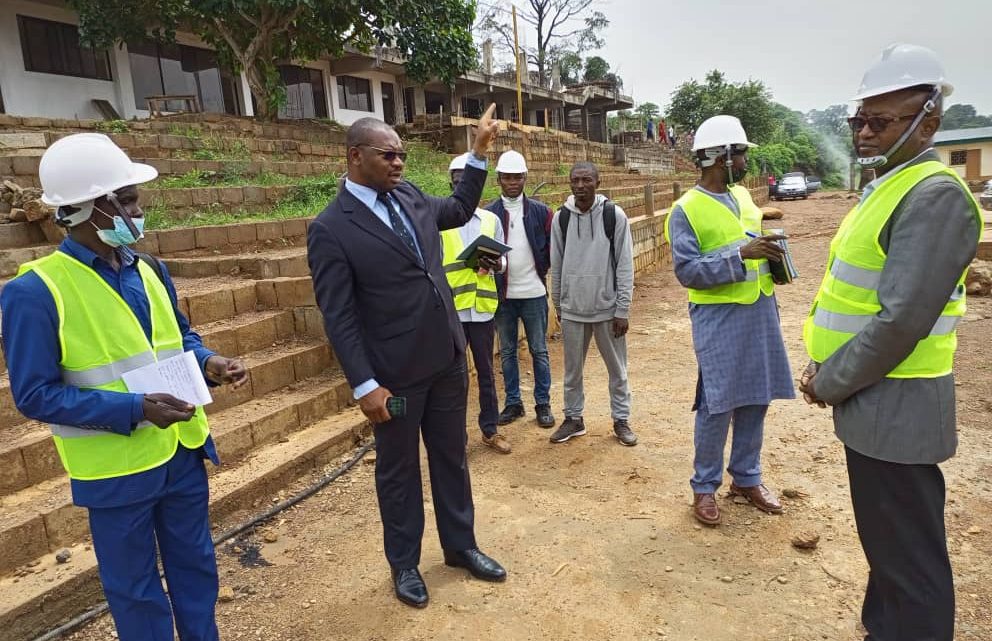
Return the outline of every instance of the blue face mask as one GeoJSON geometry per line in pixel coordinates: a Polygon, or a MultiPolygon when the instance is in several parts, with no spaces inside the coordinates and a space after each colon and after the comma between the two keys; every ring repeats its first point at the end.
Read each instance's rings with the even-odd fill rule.
{"type": "MultiPolygon", "coordinates": [[[[130,245],[134,244],[144,236],[143,231],[145,221],[143,217],[136,218],[132,218],[131,222],[137,231],[137,238],[122,216],[113,216],[114,229],[97,229],[97,234],[100,240],[107,245],[113,247],[119,247],[123,245],[130,245]]],[[[101,210],[97,209],[102,214],[110,218],[110,216],[101,210]]]]}

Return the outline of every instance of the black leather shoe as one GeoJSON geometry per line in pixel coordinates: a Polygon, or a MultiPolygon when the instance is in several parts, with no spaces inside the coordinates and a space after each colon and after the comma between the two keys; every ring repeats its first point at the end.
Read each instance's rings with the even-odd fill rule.
{"type": "Polygon", "coordinates": [[[497,421],[498,425],[506,425],[525,415],[523,404],[506,405],[499,415],[497,421]]]}
{"type": "Polygon", "coordinates": [[[475,578],[486,581],[495,582],[506,581],[506,571],[498,562],[484,554],[476,548],[457,552],[445,550],[444,555],[445,564],[452,567],[459,567],[467,569],[475,578]]]}
{"type": "Polygon", "coordinates": [[[393,569],[392,574],[396,596],[402,602],[415,608],[423,608],[428,605],[429,597],[425,583],[417,567],[408,569],[393,569]]]}
{"type": "Polygon", "coordinates": [[[543,428],[549,428],[555,426],[555,418],[551,410],[550,404],[539,404],[535,406],[535,410],[537,417],[538,425],[543,428]]]}

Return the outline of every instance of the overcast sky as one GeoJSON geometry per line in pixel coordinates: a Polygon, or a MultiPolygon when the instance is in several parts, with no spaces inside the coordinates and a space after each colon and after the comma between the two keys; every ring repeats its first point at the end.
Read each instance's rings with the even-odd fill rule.
{"type": "Polygon", "coordinates": [[[637,103],[652,101],[664,107],[676,85],[692,77],[702,80],[708,70],[718,67],[733,81],[760,79],[772,90],[775,100],[801,112],[844,102],[855,93],[864,71],[887,43],[908,42],[928,46],[937,52],[956,91],[946,104],[972,103],[981,114],[992,114],[992,0],[941,0],[925,3],[918,0],[810,0],[787,2],[728,0],[603,0],[599,7],[611,21],[604,48],[599,52],[623,78],[626,93],[632,93],[637,103]]]}

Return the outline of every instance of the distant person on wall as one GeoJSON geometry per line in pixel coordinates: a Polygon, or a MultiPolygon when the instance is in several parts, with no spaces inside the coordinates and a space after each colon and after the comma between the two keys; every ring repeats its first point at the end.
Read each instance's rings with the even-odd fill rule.
{"type": "Polygon", "coordinates": [[[654,140],[654,124],[650,117],[647,121],[647,125],[646,130],[647,140],[653,142],[654,140]]]}
{"type": "Polygon", "coordinates": [[[730,494],[744,497],[760,511],[777,514],[783,509],[774,493],[764,485],[761,457],[765,419],[771,400],[795,398],[793,379],[781,330],[774,284],[768,261],[781,259],[782,249],[775,243],[781,236],[762,236],[762,214],[745,187],[738,185],[747,172],[747,148],[752,147],[738,118],[718,114],[700,125],[693,154],[701,172],[699,182],[676,202],[666,223],[665,236],[671,246],[676,277],[688,291],[693,344],[698,364],[698,378],[693,408],[695,412],[693,474],[689,482],[694,495],[693,516],[701,523],[714,527],[722,520],[715,493],[723,483],[724,452],[731,424],[733,435],[728,471],[732,479],[730,494]]]}
{"type": "Polygon", "coordinates": [[[663,145],[668,145],[668,133],[667,126],[664,119],[660,119],[658,125],[658,135],[659,143],[663,145]]]}
{"type": "Polygon", "coordinates": [[[208,510],[209,494],[205,459],[220,463],[204,410],[168,394],[130,394],[123,376],[139,367],[192,351],[207,383],[243,386],[249,378],[243,361],[220,356],[207,349],[178,308],[174,283],[160,260],[130,249],[143,235],[144,220],[137,185],[157,178],[152,166],[135,163],[105,135],[90,133],[67,136],[52,144],[41,158],[39,172],[45,204],[57,207],[55,221],[69,232],[54,253],[21,266],[18,275],[3,288],[0,300],[4,345],[14,403],[25,416],[49,423],[55,447],[69,477],[73,503],[86,509],[101,581],[119,641],[173,641],[175,629],[182,641],[216,641],[219,637],[214,615],[219,583],[208,510]],[[159,559],[165,573],[168,595],[159,576],[159,559]]]}
{"type": "Polygon", "coordinates": [[[627,217],[620,207],[597,192],[600,182],[597,167],[589,162],[578,162],[570,170],[571,195],[552,223],[551,282],[552,296],[562,329],[564,360],[564,421],[549,439],[554,444],[587,434],[583,414],[585,401],[583,371],[590,342],[593,337],[608,372],[610,405],[614,436],[624,445],[635,446],[638,439],[629,425],[631,399],[627,371],[627,335],[634,282],[631,233],[627,217]]]}
{"type": "MultiPolygon", "coordinates": [[[[466,342],[471,350],[478,381],[480,413],[478,419],[484,444],[502,454],[511,453],[510,443],[498,430],[498,399],[493,368],[495,336],[495,314],[498,308],[498,294],[495,275],[505,272],[505,256],[495,260],[480,255],[478,268],[474,269],[457,260],[460,253],[482,234],[501,242],[505,240],[502,224],[496,215],[484,209],[477,208],[471,219],[462,227],[441,231],[442,251],[442,263],[453,295],[455,306],[465,334],[466,342]]],[[[453,191],[462,180],[469,154],[466,153],[453,159],[448,167],[453,191]]]]}
{"type": "Polygon", "coordinates": [[[500,343],[500,354],[506,399],[498,420],[499,425],[506,425],[525,415],[520,389],[518,354],[518,323],[522,321],[533,366],[535,411],[539,427],[552,428],[555,422],[550,403],[551,371],[547,346],[548,306],[545,279],[550,266],[550,230],[553,213],[544,203],[527,197],[524,192],[527,176],[527,164],[520,152],[510,150],[501,155],[496,165],[497,181],[501,189],[501,197],[485,207],[498,216],[506,233],[506,243],[513,248],[508,252],[506,270],[496,276],[500,300],[495,319],[500,343]]]}

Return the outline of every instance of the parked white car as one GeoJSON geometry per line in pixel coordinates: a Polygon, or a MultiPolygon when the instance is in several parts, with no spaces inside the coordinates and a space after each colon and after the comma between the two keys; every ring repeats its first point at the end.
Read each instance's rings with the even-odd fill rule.
{"type": "Polygon", "coordinates": [[[983,209],[987,210],[992,211],[992,179],[986,183],[985,188],[979,198],[980,203],[983,209]]]}
{"type": "Polygon", "coordinates": [[[808,197],[807,187],[805,177],[801,174],[794,175],[786,174],[777,185],[774,198],[775,200],[792,199],[800,198],[805,199],[808,197]]]}

